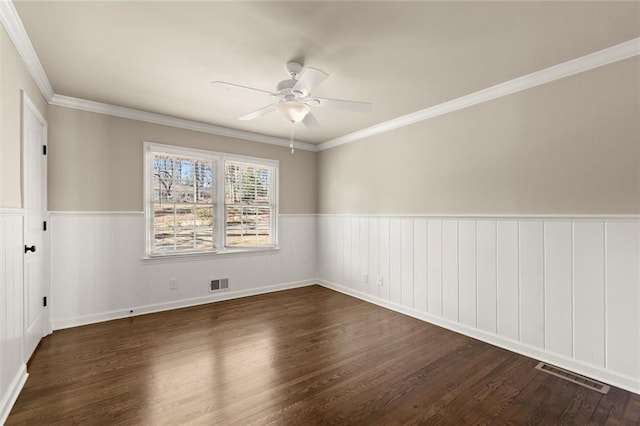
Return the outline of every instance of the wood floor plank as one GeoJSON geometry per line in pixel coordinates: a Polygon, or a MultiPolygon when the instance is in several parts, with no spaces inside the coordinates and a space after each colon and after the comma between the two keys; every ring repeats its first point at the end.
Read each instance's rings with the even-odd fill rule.
{"type": "Polygon", "coordinates": [[[467,351],[458,351],[455,355],[440,359],[437,367],[428,366],[402,379],[391,388],[391,402],[384,407],[384,411],[373,411],[367,420],[373,421],[377,418],[381,418],[388,422],[399,421],[402,425],[411,422],[420,423],[431,422],[434,415],[454,399],[457,394],[464,392],[478,381],[484,379],[488,373],[504,359],[495,356],[494,348],[479,344],[470,343],[467,351]],[[469,368],[463,370],[456,368],[456,364],[463,361],[469,368]]]}
{"type": "Polygon", "coordinates": [[[130,318],[59,331],[44,339],[29,365],[30,376],[6,424],[161,425],[190,424],[363,424],[586,424],[634,424],[640,421],[640,396],[614,388],[605,396],[535,370],[536,361],[319,286],[314,286],[130,318]]]}
{"type": "Polygon", "coordinates": [[[603,396],[600,400],[589,422],[590,425],[599,425],[603,424],[612,425],[636,425],[640,424],[640,395],[633,394],[617,388],[611,388],[608,394],[603,396]]]}
{"type": "Polygon", "coordinates": [[[370,357],[367,353],[362,355],[369,360],[365,363],[370,365],[360,370],[359,374],[339,384],[338,389],[329,389],[323,394],[316,393],[287,407],[286,414],[278,413],[264,420],[269,422],[278,418],[295,423],[295,418],[308,417],[321,418],[327,413],[337,412],[339,416],[343,416],[341,409],[346,403],[350,407],[349,412],[350,420],[368,416],[372,409],[371,404],[380,404],[379,394],[389,382],[398,380],[407,370],[418,369],[443,358],[463,344],[463,339],[453,339],[435,348],[428,348],[433,340],[423,341],[417,338],[394,345],[402,353],[397,356],[370,357]]]}
{"type": "Polygon", "coordinates": [[[479,381],[467,390],[456,395],[456,398],[442,408],[432,420],[431,423],[436,423],[447,424],[470,424],[474,423],[481,424],[489,424],[510,402],[517,394],[522,387],[532,379],[531,370],[535,365],[535,361],[527,358],[521,357],[514,361],[509,357],[490,372],[486,380],[479,381]],[[460,409],[461,405],[464,409],[460,409]]]}
{"type": "Polygon", "coordinates": [[[575,397],[570,402],[560,417],[559,422],[562,424],[573,424],[586,425],[589,421],[603,395],[598,392],[582,387],[577,390],[575,397]]]}

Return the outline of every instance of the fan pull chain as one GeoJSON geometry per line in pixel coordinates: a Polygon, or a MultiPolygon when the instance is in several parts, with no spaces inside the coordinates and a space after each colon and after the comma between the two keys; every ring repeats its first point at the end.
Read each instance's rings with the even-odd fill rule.
{"type": "Polygon", "coordinates": [[[291,150],[291,154],[294,154],[295,150],[294,149],[294,126],[295,122],[291,121],[291,129],[290,142],[289,146],[291,150]]]}

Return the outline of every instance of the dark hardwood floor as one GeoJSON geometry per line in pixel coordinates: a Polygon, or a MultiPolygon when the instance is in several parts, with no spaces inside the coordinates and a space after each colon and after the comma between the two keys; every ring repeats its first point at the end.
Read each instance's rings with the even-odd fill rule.
{"type": "Polygon", "coordinates": [[[297,289],[58,331],[44,340],[29,367],[30,376],[6,424],[241,424],[454,424],[640,424],[640,396],[613,387],[607,396],[535,370],[536,361],[318,286],[297,289]]]}

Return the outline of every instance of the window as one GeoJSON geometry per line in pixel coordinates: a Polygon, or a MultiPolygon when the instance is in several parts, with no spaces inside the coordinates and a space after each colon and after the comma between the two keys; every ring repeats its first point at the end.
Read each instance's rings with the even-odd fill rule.
{"type": "Polygon", "coordinates": [[[146,191],[145,214],[147,222],[147,255],[154,256],[273,248],[277,246],[277,161],[246,157],[158,144],[145,143],[145,183],[146,191]]]}
{"type": "Polygon", "coordinates": [[[226,225],[225,240],[225,247],[268,247],[273,246],[272,238],[273,234],[275,206],[273,192],[273,181],[274,175],[272,167],[243,162],[225,161],[225,221],[226,225]]]}

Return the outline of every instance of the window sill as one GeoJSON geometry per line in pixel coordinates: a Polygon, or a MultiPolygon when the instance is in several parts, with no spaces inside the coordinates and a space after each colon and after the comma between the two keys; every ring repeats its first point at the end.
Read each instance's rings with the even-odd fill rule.
{"type": "Polygon", "coordinates": [[[221,255],[246,254],[256,253],[269,252],[273,252],[281,250],[279,247],[265,247],[263,248],[258,248],[252,249],[248,248],[232,249],[227,249],[216,252],[217,255],[221,255]]]}
{"type": "Polygon", "coordinates": [[[191,261],[210,260],[220,256],[224,257],[236,255],[246,255],[271,253],[280,251],[280,247],[271,247],[265,248],[248,249],[244,248],[240,249],[229,249],[213,252],[204,252],[182,253],[155,255],[147,255],[141,258],[142,263],[156,263],[179,262],[191,261]]]}

